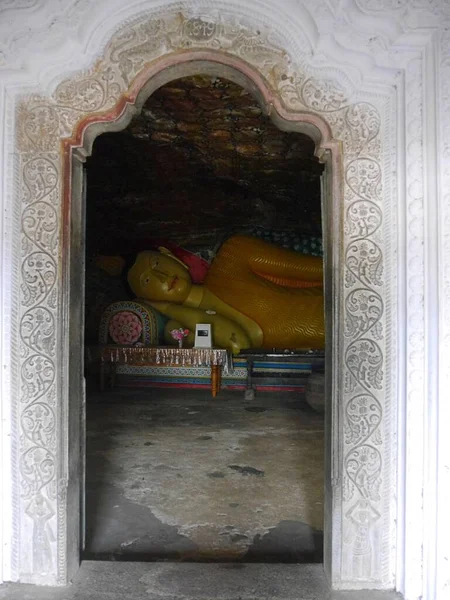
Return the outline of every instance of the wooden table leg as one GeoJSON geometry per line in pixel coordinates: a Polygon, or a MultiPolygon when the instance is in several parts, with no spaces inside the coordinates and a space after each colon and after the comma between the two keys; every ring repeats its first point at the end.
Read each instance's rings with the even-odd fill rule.
{"type": "Polygon", "coordinates": [[[219,393],[221,389],[222,375],[222,366],[220,365],[218,365],[217,385],[217,392],[219,393]]]}
{"type": "Polygon", "coordinates": [[[211,392],[213,397],[217,397],[216,396],[220,389],[221,377],[221,366],[219,365],[212,365],[211,368],[211,392]]]}

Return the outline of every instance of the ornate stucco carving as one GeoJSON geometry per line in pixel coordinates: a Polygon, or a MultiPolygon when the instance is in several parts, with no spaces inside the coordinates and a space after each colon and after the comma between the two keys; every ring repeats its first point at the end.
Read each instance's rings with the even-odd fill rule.
{"type": "Polygon", "coordinates": [[[339,400],[344,407],[343,422],[345,431],[343,461],[343,552],[346,556],[341,566],[343,579],[348,581],[373,577],[382,577],[382,544],[374,546],[373,541],[383,512],[387,511],[385,475],[382,422],[386,425],[385,403],[390,401],[386,393],[385,378],[384,321],[385,321],[383,235],[383,201],[388,200],[382,189],[382,141],[380,137],[380,113],[372,104],[365,102],[350,104],[335,82],[294,77],[281,83],[282,97],[289,100],[289,108],[313,110],[324,117],[332,128],[334,137],[343,142],[344,169],[344,254],[345,265],[343,297],[343,313],[340,317],[339,327],[344,327],[345,347],[343,363],[336,367],[343,373],[344,388],[339,400]],[[376,560],[376,552],[381,560],[376,560]]]}
{"type": "Polygon", "coordinates": [[[385,570],[391,534],[385,535],[382,528],[393,524],[380,518],[389,508],[385,500],[394,485],[384,465],[386,416],[395,417],[391,408],[385,413],[385,403],[390,401],[385,383],[385,313],[384,280],[384,235],[394,233],[383,222],[383,206],[390,201],[382,186],[385,163],[380,110],[369,101],[349,102],[346,92],[326,70],[323,77],[303,70],[257,21],[239,20],[238,13],[215,12],[209,16],[206,9],[200,17],[167,11],[135,22],[116,33],[101,59],[90,72],[60,83],[50,98],[30,96],[18,110],[18,144],[22,190],[21,339],[20,460],[20,501],[22,546],[32,562],[22,566],[22,572],[33,573],[34,581],[57,573],[59,581],[65,581],[65,551],[64,526],[65,504],[65,478],[61,476],[61,405],[65,396],[57,397],[56,386],[62,367],[56,357],[61,355],[59,332],[60,322],[60,225],[62,198],[60,139],[70,137],[77,122],[84,117],[112,109],[138,73],[149,62],[163,55],[185,49],[210,49],[241,58],[258,70],[267,80],[288,111],[315,113],[326,121],[343,146],[344,174],[343,221],[342,310],[336,326],[342,333],[343,353],[335,365],[344,375],[338,401],[346,435],[342,435],[343,459],[340,467],[343,491],[342,517],[341,580],[386,583],[391,575],[385,570]]]}
{"type": "Polygon", "coordinates": [[[56,522],[56,478],[59,446],[57,421],[58,415],[56,384],[58,369],[56,356],[57,348],[58,298],[57,276],[60,206],[60,167],[58,155],[41,151],[42,145],[37,142],[36,151],[21,155],[22,193],[23,204],[22,215],[22,233],[20,343],[20,404],[18,408],[19,426],[19,455],[18,464],[20,483],[20,501],[23,513],[21,519],[21,544],[31,543],[32,564],[27,567],[38,574],[37,579],[55,569],[55,556],[56,522]],[[25,530],[31,534],[28,541],[24,535],[25,530]]]}
{"type": "Polygon", "coordinates": [[[359,8],[368,16],[383,14],[388,8],[398,28],[423,36],[423,43],[406,49],[401,61],[405,78],[406,162],[406,206],[405,223],[407,254],[405,273],[407,281],[406,330],[407,381],[405,410],[407,422],[405,486],[409,501],[405,511],[406,537],[402,568],[405,575],[403,587],[406,597],[447,598],[450,587],[449,569],[450,547],[444,533],[450,526],[446,508],[450,499],[450,445],[443,424],[450,419],[449,405],[446,397],[450,380],[450,288],[449,284],[450,176],[449,162],[450,104],[450,35],[450,4],[444,0],[414,0],[410,2],[373,2],[369,0],[357,0],[359,8]],[[438,82],[429,59],[435,52],[438,82]],[[414,466],[424,461],[424,470],[415,471],[414,466]],[[435,118],[435,130],[429,124],[435,118]],[[438,163],[441,170],[438,178],[438,163]]]}
{"type": "MultiPolygon", "coordinates": [[[[427,424],[422,421],[428,382],[424,370],[439,348],[439,451],[437,469],[441,524],[436,557],[438,580],[436,591],[423,587],[421,554],[425,531],[431,544],[433,520],[418,525],[422,518],[423,477],[420,469],[409,469],[410,487],[404,488],[407,498],[408,554],[398,554],[400,588],[403,565],[410,598],[447,598],[450,583],[448,578],[449,545],[446,535],[450,502],[450,443],[445,427],[450,418],[447,396],[450,381],[450,4],[446,0],[319,0],[294,2],[246,0],[233,7],[238,22],[243,14],[251,24],[257,19],[271,30],[271,41],[276,48],[288,49],[299,68],[299,80],[337,78],[345,89],[337,94],[352,100],[350,107],[368,99],[356,95],[367,73],[373,84],[394,83],[402,90],[404,75],[413,84],[398,106],[383,112],[377,105],[372,139],[380,148],[382,199],[369,205],[365,194],[358,201],[346,184],[346,236],[356,240],[377,235],[377,244],[384,250],[384,288],[373,287],[370,297],[366,286],[357,283],[345,290],[346,332],[347,347],[371,330],[373,333],[380,327],[385,347],[384,387],[394,389],[392,366],[396,359],[391,340],[404,340],[399,352],[406,352],[404,387],[400,380],[398,399],[408,387],[407,417],[400,415],[399,433],[406,419],[412,433],[404,443],[409,458],[425,459],[414,432],[422,437],[427,424]],[[415,120],[408,117],[404,146],[396,143],[396,117],[420,113],[423,124],[422,106],[432,112],[435,101],[438,109],[438,125],[441,127],[437,160],[440,164],[438,225],[439,275],[424,261],[422,241],[436,215],[429,198],[419,203],[410,184],[417,178],[421,186],[424,172],[414,157],[425,138],[429,141],[432,122],[417,135],[415,120]],[[423,339],[425,307],[417,301],[421,289],[427,291],[426,270],[431,281],[435,275],[439,292],[439,335],[414,352],[423,339]],[[440,66],[439,91],[434,81],[432,63],[423,63],[423,52],[435,53],[440,66]],[[389,173],[395,155],[401,167],[409,147],[408,165],[403,182],[401,173],[389,173]],[[408,235],[404,245],[392,236],[398,207],[399,228],[408,235]],[[394,314],[388,309],[399,292],[398,333],[394,314]],[[340,62],[348,79],[335,70],[340,62]],[[389,206],[384,200],[395,197],[396,202],[389,206]],[[418,57],[422,69],[414,68],[418,57]],[[409,284],[402,289],[403,277],[409,284]]],[[[37,571],[47,572],[40,581],[54,582],[56,543],[53,540],[58,519],[59,545],[59,577],[63,580],[66,483],[59,417],[60,397],[48,390],[35,406],[18,401],[20,368],[33,355],[51,361],[59,378],[57,332],[53,336],[51,319],[34,333],[35,313],[26,311],[42,308],[42,315],[61,316],[49,302],[58,302],[60,295],[54,295],[60,272],[57,251],[44,254],[34,243],[42,235],[53,238],[44,244],[60,248],[59,228],[42,229],[42,223],[59,220],[60,179],[52,190],[52,170],[39,169],[33,160],[41,157],[55,164],[60,177],[59,135],[68,135],[78,115],[82,114],[74,105],[58,109],[56,135],[55,122],[46,111],[56,108],[54,99],[42,98],[43,113],[36,110],[34,119],[25,130],[19,113],[17,127],[21,138],[16,170],[8,167],[3,174],[5,191],[4,299],[11,293],[13,301],[5,303],[3,333],[7,358],[9,345],[12,346],[3,383],[7,419],[11,394],[13,479],[25,488],[33,484],[29,461],[23,462],[24,478],[14,457],[33,445],[50,448],[52,435],[57,440],[54,457],[60,468],[55,502],[50,488],[50,506],[40,497],[21,500],[18,493],[14,495],[14,518],[9,529],[5,519],[5,536],[12,538],[12,576],[40,580],[32,571],[31,554],[32,538],[39,538],[42,528],[48,536],[41,556],[36,557],[37,571]],[[19,237],[15,228],[16,211],[31,207],[27,228],[30,239],[22,232],[22,239],[29,249],[21,255],[15,248],[19,237]],[[27,341],[16,345],[15,331],[22,328],[27,341]],[[26,185],[23,166],[31,160],[26,185]],[[49,131],[38,153],[41,132],[49,131]],[[42,334],[45,344],[34,345],[42,334]],[[48,354],[55,342],[56,352],[54,356],[48,354]],[[44,209],[48,214],[38,227],[44,209]],[[19,350],[25,352],[19,366],[19,350]],[[39,272],[46,256],[47,266],[39,272]],[[16,292],[23,285],[20,299],[16,292]],[[15,315],[20,302],[21,314],[15,315]]],[[[154,3],[131,0],[124,5],[120,0],[61,0],[56,8],[54,2],[34,0],[4,1],[0,7],[0,86],[12,84],[6,95],[0,96],[0,110],[5,106],[5,165],[16,150],[7,141],[13,137],[13,112],[15,94],[32,88],[54,92],[53,78],[92,66],[121,22],[133,23],[138,10],[156,15],[154,3]]],[[[396,430],[387,423],[395,423],[395,414],[385,420],[395,402],[377,405],[364,391],[355,392],[345,408],[345,450],[369,444],[378,450],[377,433],[384,434],[381,466],[384,478],[380,494],[395,474],[394,441],[389,438],[396,430]]],[[[354,527],[354,540],[365,547],[364,539],[357,538],[362,514],[374,532],[381,525],[385,537],[392,515],[365,506],[347,510],[346,522],[354,527]]],[[[228,3],[204,0],[177,6],[192,8],[186,18],[199,18],[204,12],[214,24],[228,3]]],[[[352,119],[352,109],[326,113],[328,123],[337,117],[332,130],[338,140],[352,131],[358,141],[357,129],[344,122],[352,119]]],[[[24,372],[27,384],[21,392],[30,401],[37,371],[24,372]]],[[[395,539],[391,528],[391,553],[382,555],[384,563],[395,560],[395,539]]],[[[392,581],[393,567],[387,564],[382,571],[391,573],[383,582],[392,581]]],[[[98,67],[73,80],[91,79],[98,67]]],[[[436,163],[426,170],[429,179],[437,173],[436,163]]],[[[349,463],[350,480],[359,481],[349,463]]],[[[287,91],[282,93],[285,106],[290,105],[287,91]]],[[[35,109],[40,105],[35,97],[29,107],[35,109]]],[[[205,26],[192,22],[192,32],[205,26]]],[[[47,375],[42,375],[42,390],[48,383],[47,375]]],[[[402,520],[402,501],[400,494],[399,522],[402,520]]]]}

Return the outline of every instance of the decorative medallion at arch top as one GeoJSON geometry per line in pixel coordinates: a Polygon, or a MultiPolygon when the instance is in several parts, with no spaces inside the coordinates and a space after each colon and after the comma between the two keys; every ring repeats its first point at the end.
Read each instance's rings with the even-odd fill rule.
{"type": "Polygon", "coordinates": [[[342,373],[345,385],[337,390],[333,418],[345,423],[341,438],[343,453],[337,480],[343,485],[341,565],[333,577],[338,581],[387,582],[386,564],[390,551],[391,532],[382,531],[381,515],[387,506],[391,483],[384,475],[383,423],[385,404],[385,310],[383,268],[383,204],[380,114],[376,106],[366,101],[349,103],[345,91],[330,79],[321,79],[301,69],[287,51],[272,43],[270,34],[262,26],[226,13],[191,17],[169,12],[137,21],[115,34],[102,57],[90,72],[60,83],[50,98],[31,96],[19,108],[17,145],[20,159],[22,188],[21,331],[21,399],[18,407],[20,488],[19,509],[23,557],[19,572],[32,574],[28,579],[37,582],[41,576],[66,581],[65,503],[64,420],[67,389],[57,398],[56,385],[63,368],[59,358],[69,353],[60,333],[62,290],[57,286],[61,278],[59,255],[66,256],[60,225],[63,205],[63,159],[60,140],[73,139],[78,124],[84,120],[106,122],[119,117],[118,106],[137,96],[129,91],[143,70],[169,56],[186,56],[186,52],[211,51],[216,56],[241,61],[242,67],[257,72],[266,82],[267,88],[290,121],[301,121],[304,114],[326,122],[334,139],[342,143],[343,196],[334,200],[341,222],[343,257],[337,289],[341,295],[341,313],[336,315],[336,331],[343,349],[335,359],[335,369],[342,373]]]}

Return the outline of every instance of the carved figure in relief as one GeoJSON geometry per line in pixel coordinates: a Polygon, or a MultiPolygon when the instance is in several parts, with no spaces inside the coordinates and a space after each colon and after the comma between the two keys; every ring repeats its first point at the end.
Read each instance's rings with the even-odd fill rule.
{"type": "Polygon", "coordinates": [[[146,300],[157,310],[170,319],[165,330],[181,327],[195,330],[196,323],[210,323],[213,327],[214,345],[229,348],[237,354],[242,348],[306,348],[319,349],[324,347],[323,268],[322,260],[318,257],[308,256],[284,249],[252,237],[236,235],[226,241],[215,258],[207,274],[203,285],[192,284],[187,268],[168,252],[146,251],[139,254],[128,274],[129,285],[137,296],[146,300]]]}
{"type": "Polygon", "coordinates": [[[371,572],[371,565],[373,558],[373,542],[371,538],[371,527],[381,516],[379,512],[365,499],[359,499],[345,514],[352,526],[348,531],[345,541],[352,546],[353,559],[351,565],[351,572],[346,576],[353,577],[364,577],[366,573],[371,572]]]}
{"type": "Polygon", "coordinates": [[[54,536],[48,522],[55,514],[51,504],[41,493],[37,493],[26,508],[26,513],[33,521],[33,570],[42,575],[50,572],[52,565],[52,557],[51,542],[54,541],[54,536]]]}

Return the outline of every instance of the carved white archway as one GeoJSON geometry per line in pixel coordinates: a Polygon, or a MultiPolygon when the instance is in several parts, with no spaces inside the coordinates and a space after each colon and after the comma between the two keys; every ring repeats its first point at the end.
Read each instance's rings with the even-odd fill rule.
{"type": "Polygon", "coordinates": [[[81,207],[70,179],[78,173],[70,154],[72,146],[89,147],[87,137],[113,119],[122,126],[121,116],[135,103],[142,86],[155,85],[153,77],[172,61],[181,62],[188,51],[207,61],[217,52],[217,62],[232,63],[252,81],[262,81],[259,91],[267,105],[273,104],[279,122],[302,120],[314,124],[325,123],[331,134],[322,147],[329,145],[334,159],[334,177],[343,175],[333,191],[338,196],[339,213],[333,213],[335,239],[331,239],[343,261],[332,266],[336,293],[334,339],[336,344],[330,452],[327,473],[327,523],[330,553],[326,560],[334,587],[394,587],[394,565],[396,452],[395,447],[396,407],[393,396],[397,371],[394,327],[396,307],[389,278],[395,267],[395,257],[389,246],[396,237],[392,191],[384,174],[391,161],[393,142],[386,121],[393,99],[390,93],[355,92],[343,73],[327,69],[313,70],[305,57],[289,56],[281,32],[270,31],[255,18],[240,19],[239,12],[212,12],[194,16],[169,8],[126,24],[114,34],[102,57],[89,72],[60,83],[50,97],[28,97],[19,107],[16,132],[17,174],[16,191],[21,213],[20,297],[19,365],[16,374],[20,398],[13,406],[18,480],[14,492],[17,536],[13,543],[19,579],[39,583],[64,583],[77,567],[78,514],[79,457],[77,451],[81,433],[78,407],[69,400],[70,376],[69,291],[77,276],[74,255],[78,233],[69,229],[81,207]]]}

